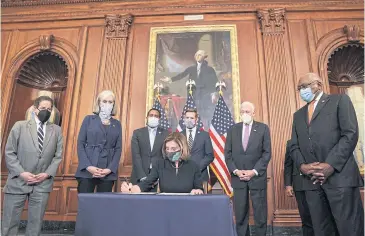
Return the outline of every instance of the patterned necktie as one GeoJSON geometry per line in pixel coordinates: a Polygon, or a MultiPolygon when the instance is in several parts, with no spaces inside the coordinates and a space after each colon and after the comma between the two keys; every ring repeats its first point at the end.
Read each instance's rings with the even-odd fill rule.
{"type": "Polygon", "coordinates": [[[246,152],[247,147],[250,134],[249,131],[249,125],[245,124],[244,133],[243,141],[242,142],[243,148],[246,152]]]}
{"type": "Polygon", "coordinates": [[[189,136],[188,141],[189,150],[193,149],[192,148],[193,142],[192,131],[190,128],[189,132],[189,136]]]}
{"type": "Polygon", "coordinates": [[[310,102],[308,106],[308,124],[310,123],[313,115],[314,110],[314,106],[315,100],[314,100],[310,102]]]}
{"type": "Polygon", "coordinates": [[[39,151],[42,152],[43,146],[44,135],[43,128],[43,123],[40,123],[40,126],[39,126],[37,134],[38,134],[38,139],[39,151]]]}

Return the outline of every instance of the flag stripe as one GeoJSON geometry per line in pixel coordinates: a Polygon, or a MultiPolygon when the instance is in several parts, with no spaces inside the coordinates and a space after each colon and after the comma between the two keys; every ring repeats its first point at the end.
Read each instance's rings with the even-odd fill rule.
{"type": "Polygon", "coordinates": [[[215,160],[213,161],[217,161],[222,168],[222,170],[226,176],[230,176],[230,174],[225,162],[224,154],[225,153],[221,151],[219,147],[218,148],[214,142],[212,142],[213,148],[216,155],[215,156],[215,160]]]}
{"type": "Polygon", "coordinates": [[[214,163],[210,164],[210,167],[218,179],[222,186],[225,193],[230,197],[234,196],[233,195],[233,192],[231,191],[227,185],[227,181],[223,179],[218,170],[216,170],[216,167],[214,163]]]}
{"type": "Polygon", "coordinates": [[[233,197],[233,190],[231,186],[231,176],[229,171],[226,165],[224,153],[224,149],[226,140],[226,134],[228,130],[234,123],[233,119],[229,110],[221,95],[215,108],[213,118],[209,130],[209,134],[212,142],[214,153],[215,160],[209,165],[217,177],[223,189],[228,196],[233,197]]]}

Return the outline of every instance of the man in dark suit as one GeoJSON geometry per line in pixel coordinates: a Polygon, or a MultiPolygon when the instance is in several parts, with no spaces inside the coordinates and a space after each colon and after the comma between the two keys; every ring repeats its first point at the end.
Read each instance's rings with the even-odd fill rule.
{"type": "MultiPolygon", "coordinates": [[[[159,124],[160,114],[159,110],[153,108],[148,111],[147,116],[147,127],[140,128],[134,131],[131,142],[132,156],[133,170],[132,168],[131,181],[133,185],[138,184],[140,181],[144,181],[152,168],[158,161],[160,159],[162,159],[162,149],[163,143],[165,139],[168,135],[168,131],[158,127],[159,124]]],[[[151,191],[156,191],[158,187],[154,187],[151,191]]]]}
{"type": "Polygon", "coordinates": [[[199,167],[201,171],[201,176],[203,184],[204,190],[207,193],[208,186],[207,184],[209,180],[208,169],[207,169],[209,165],[214,159],[213,149],[209,133],[203,130],[198,130],[196,125],[197,121],[198,113],[197,115],[197,110],[193,109],[188,109],[185,113],[184,121],[187,128],[180,132],[186,136],[190,152],[190,157],[199,167]]]}
{"type": "Polygon", "coordinates": [[[34,103],[34,108],[35,116],[30,120],[19,121],[15,123],[9,134],[5,149],[5,159],[7,168],[9,173],[8,178],[4,187],[4,193],[2,227],[2,235],[6,236],[17,235],[19,225],[22,211],[28,199],[28,219],[25,235],[40,235],[43,218],[47,205],[50,193],[53,189],[54,178],[56,175],[58,167],[62,159],[63,141],[61,128],[58,126],[49,122],[53,105],[53,100],[47,96],[39,96],[34,103]]]}
{"type": "Polygon", "coordinates": [[[196,88],[194,92],[194,96],[198,111],[206,111],[200,114],[204,123],[211,118],[212,112],[207,112],[207,109],[215,108],[213,107],[212,100],[216,91],[215,85],[218,81],[216,73],[214,69],[207,64],[209,63],[205,60],[208,56],[204,50],[198,50],[195,55],[196,64],[193,65],[187,68],[182,72],[175,76],[171,78],[167,77],[162,78],[161,80],[169,83],[180,80],[189,75],[189,79],[194,80],[196,88]]]}
{"type": "Polygon", "coordinates": [[[284,166],[284,181],[286,194],[289,198],[295,196],[297,202],[298,208],[302,223],[302,228],[303,236],[313,236],[314,234],[311,216],[309,210],[304,191],[305,189],[309,189],[309,190],[318,188],[317,186],[312,184],[311,180],[307,177],[303,175],[299,172],[297,168],[293,167],[293,162],[290,153],[290,139],[286,146],[286,150],[284,166]]]}
{"type": "Polygon", "coordinates": [[[228,130],[224,153],[227,166],[231,174],[232,186],[234,190],[234,197],[233,201],[236,220],[236,227],[238,236],[250,236],[249,223],[249,192],[251,197],[253,207],[254,217],[256,228],[256,235],[261,236],[266,236],[267,216],[267,167],[271,157],[271,145],[270,132],[267,125],[253,120],[254,113],[254,105],[249,102],[242,102],[240,110],[242,122],[236,124],[228,130]]]}
{"type": "Polygon", "coordinates": [[[333,216],[340,236],[357,236],[364,235],[364,216],[359,187],[364,185],[353,155],[354,150],[358,140],[358,126],[355,111],[351,101],[347,95],[327,95],[322,92],[322,79],[314,73],[309,73],[300,78],[298,88],[301,97],[307,104],[297,111],[294,115],[291,142],[291,153],[295,167],[299,169],[301,173],[311,178],[317,188],[313,190],[306,190],[305,193],[312,220],[315,236],[334,235],[332,231],[327,228],[327,221],[333,216]]]}

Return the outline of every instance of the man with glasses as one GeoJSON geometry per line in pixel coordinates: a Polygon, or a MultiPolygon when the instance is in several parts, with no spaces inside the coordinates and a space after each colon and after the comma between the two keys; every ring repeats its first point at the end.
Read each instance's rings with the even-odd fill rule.
{"type": "Polygon", "coordinates": [[[61,128],[54,124],[48,122],[50,117],[53,105],[53,100],[47,96],[39,96],[34,103],[34,112],[35,114],[34,119],[16,122],[10,132],[5,148],[5,159],[8,172],[8,178],[4,190],[4,194],[2,226],[2,235],[17,235],[20,218],[22,212],[26,201],[28,198],[28,221],[25,235],[40,235],[43,218],[47,204],[49,195],[53,187],[53,182],[59,165],[61,161],[63,145],[61,128]]]}
{"type": "Polygon", "coordinates": [[[349,97],[344,94],[328,95],[322,92],[323,81],[317,74],[309,73],[300,78],[298,85],[300,96],[307,104],[300,109],[294,114],[290,149],[294,165],[300,170],[301,174],[312,181],[315,188],[305,188],[305,194],[312,220],[315,236],[330,236],[334,235],[347,236],[357,236],[364,235],[364,214],[359,187],[364,185],[359,170],[353,155],[358,139],[358,123],[353,105],[349,97]],[[332,219],[336,220],[335,224],[331,223],[332,219]]]}

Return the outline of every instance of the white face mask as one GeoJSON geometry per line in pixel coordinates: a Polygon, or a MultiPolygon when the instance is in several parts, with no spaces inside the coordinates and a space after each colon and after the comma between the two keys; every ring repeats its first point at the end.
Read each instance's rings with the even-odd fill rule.
{"type": "Polygon", "coordinates": [[[244,124],[249,124],[251,123],[253,119],[252,116],[246,113],[242,114],[241,115],[241,120],[242,120],[244,124]]]}
{"type": "Polygon", "coordinates": [[[100,103],[100,109],[99,116],[101,119],[102,120],[107,120],[111,118],[111,113],[113,109],[114,105],[115,104],[105,103],[100,103]]]}
{"type": "Polygon", "coordinates": [[[149,127],[154,128],[158,126],[159,124],[159,119],[155,117],[148,117],[147,124],[149,127]]]}
{"type": "Polygon", "coordinates": [[[196,123],[196,121],[191,119],[185,119],[185,124],[187,128],[191,129],[195,127],[196,123]]]}

